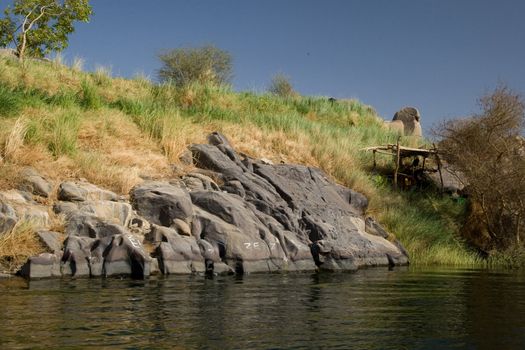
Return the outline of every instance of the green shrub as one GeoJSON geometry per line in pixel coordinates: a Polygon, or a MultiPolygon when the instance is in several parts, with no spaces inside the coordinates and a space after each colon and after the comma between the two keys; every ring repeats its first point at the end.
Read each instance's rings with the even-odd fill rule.
{"type": "Polygon", "coordinates": [[[219,84],[224,84],[230,81],[232,74],[232,57],[228,52],[210,45],[194,48],[180,48],[171,50],[159,55],[159,59],[163,62],[163,66],[158,72],[159,79],[163,82],[169,82],[178,87],[182,87],[194,82],[219,84]]]}
{"type": "MultiPolygon", "coordinates": [[[[290,78],[282,74],[278,74],[273,77],[268,90],[271,93],[284,98],[289,98],[297,95],[290,81],[290,78]]],[[[302,112],[306,113],[307,109],[302,112]]]]}

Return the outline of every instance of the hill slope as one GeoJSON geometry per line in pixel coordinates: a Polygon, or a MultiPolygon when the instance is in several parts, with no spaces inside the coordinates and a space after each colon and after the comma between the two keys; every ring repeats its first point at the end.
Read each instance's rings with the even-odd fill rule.
{"type": "MultiPolygon", "coordinates": [[[[393,192],[383,176],[370,173],[371,155],[358,150],[363,147],[395,142],[397,136],[387,131],[373,109],[354,100],[329,101],[321,97],[300,97],[285,99],[269,94],[237,93],[228,88],[196,84],[182,89],[164,85],[158,86],[142,78],[129,80],[111,77],[103,71],[87,73],[52,62],[27,61],[23,67],[16,59],[0,58],[0,143],[2,147],[2,164],[0,174],[0,191],[18,187],[18,175],[24,167],[31,166],[56,183],[63,179],[82,178],[121,194],[127,194],[132,187],[145,179],[158,179],[186,173],[192,169],[178,160],[189,144],[205,142],[205,136],[216,129],[226,135],[237,150],[255,158],[266,158],[275,163],[297,163],[321,168],[338,182],[363,193],[370,199],[369,211],[405,245],[414,264],[477,265],[483,264],[456,235],[464,205],[430,194],[415,192],[393,192]]],[[[0,255],[8,256],[10,247],[0,242],[0,255]]],[[[390,159],[380,159],[379,167],[388,167],[390,159]]],[[[414,146],[414,140],[404,139],[403,144],[414,146]]]]}

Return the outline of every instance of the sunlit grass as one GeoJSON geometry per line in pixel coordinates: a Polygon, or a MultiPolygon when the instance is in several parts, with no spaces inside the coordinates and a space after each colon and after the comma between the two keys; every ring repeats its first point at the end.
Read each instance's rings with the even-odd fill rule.
{"type": "MultiPolygon", "coordinates": [[[[92,73],[82,72],[79,60],[70,68],[64,65],[30,62],[24,67],[14,60],[0,58],[0,103],[0,123],[4,142],[13,132],[13,141],[22,140],[13,150],[25,148],[25,157],[12,157],[4,173],[9,174],[23,165],[35,163],[50,178],[83,177],[96,184],[124,194],[143,178],[172,176],[170,163],[185,169],[178,159],[190,143],[204,143],[208,133],[215,130],[225,133],[237,150],[254,157],[264,157],[276,162],[299,163],[321,168],[338,182],[364,193],[370,200],[369,214],[377,218],[409,250],[412,264],[423,265],[484,266],[485,262],[481,261],[457,235],[462,216],[462,204],[424,192],[400,193],[392,191],[384,175],[370,173],[371,155],[360,150],[366,146],[396,143],[397,135],[384,128],[382,121],[371,107],[354,100],[331,101],[324,97],[281,97],[266,93],[234,92],[231,87],[197,83],[178,88],[168,84],[156,85],[144,76],[131,79],[112,78],[110,70],[102,68],[92,73]],[[24,134],[17,133],[12,116],[24,115],[24,134]]],[[[402,145],[418,146],[422,141],[402,137],[402,145]]],[[[379,167],[388,168],[391,159],[378,159],[379,167]]]]}
{"type": "Polygon", "coordinates": [[[28,258],[37,254],[43,251],[43,247],[36,236],[34,225],[30,222],[20,221],[8,232],[4,234],[0,237],[0,267],[6,272],[12,273],[17,271],[28,258]]]}
{"type": "Polygon", "coordinates": [[[12,116],[16,115],[20,110],[22,106],[22,102],[20,99],[20,95],[13,92],[12,88],[0,83],[0,118],[12,116]]]}

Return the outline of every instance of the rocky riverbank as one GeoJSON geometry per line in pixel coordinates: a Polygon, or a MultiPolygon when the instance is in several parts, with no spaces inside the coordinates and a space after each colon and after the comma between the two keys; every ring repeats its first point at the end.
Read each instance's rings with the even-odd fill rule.
{"type": "Polygon", "coordinates": [[[59,185],[55,201],[41,199],[52,196],[52,185],[31,168],[22,173],[24,189],[3,192],[0,197],[0,233],[9,232],[19,220],[29,221],[40,229],[37,233],[48,252],[30,258],[18,273],[28,278],[58,277],[62,276],[87,277],[125,275],[141,278],[157,273],[168,274],[216,273],[237,274],[263,272],[329,270],[354,270],[361,267],[409,264],[405,249],[370,217],[364,217],[368,202],[363,195],[333,182],[318,169],[299,165],[275,164],[238,154],[223,135],[214,132],[208,138],[209,144],[192,145],[181,160],[196,166],[195,171],[180,177],[166,180],[147,180],[133,188],[128,196],[121,196],[83,181],[65,181],[59,185]],[[64,233],[47,231],[50,225],[48,211],[51,205],[54,212],[65,217],[64,233]]]}

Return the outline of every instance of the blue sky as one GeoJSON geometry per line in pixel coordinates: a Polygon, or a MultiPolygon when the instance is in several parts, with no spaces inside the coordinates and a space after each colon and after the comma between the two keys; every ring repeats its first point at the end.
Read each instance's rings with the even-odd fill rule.
{"type": "Polygon", "coordinates": [[[77,24],[77,30],[70,38],[70,46],[64,53],[67,60],[79,55],[86,60],[86,67],[91,69],[97,64],[111,66],[113,74],[129,77],[140,71],[154,78],[160,64],[156,56],[162,49],[213,44],[230,52],[234,59],[234,89],[265,91],[273,74],[283,73],[289,76],[295,87],[301,94],[331,96],[338,98],[357,98],[374,107],[386,119],[390,119],[396,110],[406,105],[413,105],[421,109],[423,126],[427,129],[443,118],[467,115],[477,111],[477,98],[504,82],[519,93],[525,94],[525,0],[364,0],[360,1],[342,0],[183,0],[91,0],[95,12],[90,24],[77,24]]]}

